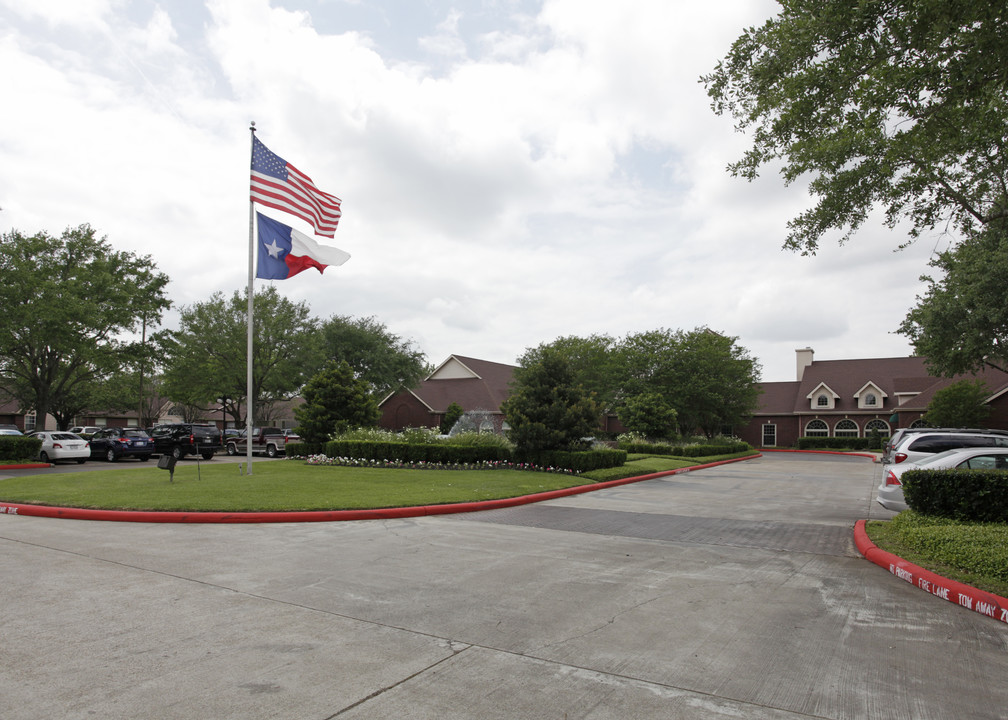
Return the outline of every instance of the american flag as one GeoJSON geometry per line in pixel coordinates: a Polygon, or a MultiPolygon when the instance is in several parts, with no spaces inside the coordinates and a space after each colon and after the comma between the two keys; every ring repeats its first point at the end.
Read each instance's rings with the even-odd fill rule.
{"type": "Polygon", "coordinates": [[[285,160],[272,152],[254,136],[251,169],[251,200],[265,206],[292,214],[311,224],[318,235],[333,237],[341,214],[339,198],[318,189],[310,178],[299,171],[285,160]]]}

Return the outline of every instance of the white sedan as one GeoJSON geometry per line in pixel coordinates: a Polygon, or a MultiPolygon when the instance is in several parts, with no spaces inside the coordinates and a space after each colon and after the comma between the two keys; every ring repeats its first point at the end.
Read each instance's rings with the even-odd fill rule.
{"type": "Polygon", "coordinates": [[[73,433],[65,431],[40,431],[32,434],[43,442],[39,452],[39,458],[41,462],[54,462],[58,460],[75,460],[80,464],[90,457],[90,449],[88,441],[73,433]]]}
{"type": "Polygon", "coordinates": [[[1008,470],[1008,448],[986,447],[973,447],[948,450],[925,458],[916,462],[884,466],[882,482],[877,491],[876,501],[887,509],[898,512],[907,509],[900,477],[906,472],[913,469],[982,469],[1008,470]]]}

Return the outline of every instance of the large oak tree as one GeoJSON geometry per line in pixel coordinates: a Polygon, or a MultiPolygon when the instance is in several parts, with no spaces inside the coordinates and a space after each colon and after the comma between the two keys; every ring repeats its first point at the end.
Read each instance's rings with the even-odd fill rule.
{"type": "Polygon", "coordinates": [[[946,225],[966,235],[1008,213],[1008,4],[986,0],[869,0],[782,0],[780,13],[760,27],[746,29],[712,73],[703,77],[715,112],[733,115],[739,130],[750,133],[752,146],[729,170],[751,180],[763,166],[780,167],[785,183],[808,177],[816,205],[791,221],[785,246],[813,254],[823,234],[835,228],[844,231],[844,240],[861,226],[875,207],[883,208],[888,225],[908,220],[912,236],[946,225]]]}
{"type": "MultiPolygon", "coordinates": [[[[207,301],[183,307],[178,329],[161,333],[157,339],[164,353],[163,393],[181,405],[205,410],[219,399],[226,399],[225,408],[238,424],[244,424],[247,392],[247,364],[248,312],[247,291],[236,291],[229,298],[217,292],[207,301]]],[[[293,397],[317,369],[320,363],[314,335],[318,325],[306,304],[293,302],[280,295],[274,286],[268,286],[254,295],[253,302],[253,423],[269,422],[273,403],[293,397]]]]}
{"type": "Polygon", "coordinates": [[[95,390],[106,378],[115,377],[141,351],[132,336],[144,322],[155,325],[170,302],[164,293],[169,277],[159,272],[150,258],[115,249],[105,237],[98,237],[93,228],[86,224],[66,229],[58,238],[44,231],[28,236],[14,229],[0,236],[0,361],[0,380],[8,393],[12,394],[26,410],[35,409],[40,427],[49,411],[54,413],[61,428],[70,423],[74,412],[100,400],[95,390]]]}
{"type": "Polygon", "coordinates": [[[873,209],[883,209],[887,226],[907,223],[911,241],[926,231],[948,232],[960,243],[932,264],[946,272],[945,278],[923,278],[930,286],[901,328],[934,369],[947,375],[994,361],[1004,366],[1008,336],[1008,284],[987,282],[979,275],[985,267],[997,274],[1008,247],[1008,37],[1008,4],[986,0],[782,0],[780,13],[761,26],[746,29],[712,73],[703,77],[715,112],[734,116],[739,130],[751,134],[751,148],[728,170],[750,180],[764,167],[779,167],[785,183],[808,179],[815,205],[790,221],[785,247],[813,254],[824,234],[839,229],[842,242],[865,223],[873,209]]]}

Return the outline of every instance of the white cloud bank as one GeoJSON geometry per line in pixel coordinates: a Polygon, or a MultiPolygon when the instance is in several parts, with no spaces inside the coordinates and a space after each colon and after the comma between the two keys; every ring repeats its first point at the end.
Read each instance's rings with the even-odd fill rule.
{"type": "Polygon", "coordinates": [[[698,76],[710,71],[740,31],[775,12],[772,2],[695,3],[640,0],[619,4],[570,0],[428,3],[214,0],[204,4],[108,0],[26,3],[0,0],[0,91],[6,102],[0,145],[0,229],[32,232],[90,223],[118,247],[147,255],[172,278],[170,293],[180,306],[244,288],[247,276],[249,120],[256,120],[260,140],[345,202],[334,244],[353,253],[347,265],[278,282],[281,293],[308,303],[315,315],[375,316],[438,363],[452,352],[512,363],[526,348],[562,336],[704,326],[733,335],[762,361],[765,380],[793,380],[795,348],[812,345],[820,359],[906,355],[912,350],[894,331],[915,299],[935,238],[893,254],[904,237],[873,225],[844,248],[825,245],[814,259],[781,252],[786,222],[808,203],[800,187],[786,188],[772,175],[751,184],[729,177],[723,168],[746,147],[728,119],[714,116],[698,76]]]}

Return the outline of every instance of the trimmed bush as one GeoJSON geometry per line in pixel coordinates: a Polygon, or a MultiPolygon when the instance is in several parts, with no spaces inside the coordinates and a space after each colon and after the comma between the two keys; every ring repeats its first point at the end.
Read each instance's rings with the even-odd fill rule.
{"type": "Polygon", "coordinates": [[[7,463],[15,463],[38,458],[42,442],[39,438],[33,437],[13,435],[1,435],[0,440],[0,461],[7,463]]]}
{"type": "Polygon", "coordinates": [[[289,457],[306,457],[314,454],[318,454],[322,452],[324,447],[324,443],[313,443],[302,441],[296,442],[288,442],[285,446],[285,454],[289,457]]]}
{"type": "MultiPolygon", "coordinates": [[[[529,451],[518,454],[506,439],[493,434],[461,433],[446,439],[411,438],[417,442],[407,441],[408,436],[389,433],[367,433],[351,432],[324,444],[319,451],[332,458],[342,457],[366,460],[448,465],[502,462],[526,463],[543,468],[553,468],[580,472],[623,465],[627,455],[626,451],[603,448],[582,451],[529,451]]],[[[295,454],[292,443],[288,448],[288,454],[295,454]]]]}
{"type": "Polygon", "coordinates": [[[639,442],[619,442],[620,449],[632,454],[658,455],[680,457],[700,457],[732,454],[749,451],[753,448],[747,443],[740,441],[722,442],[714,444],[674,445],[639,442]]]}
{"type": "Polygon", "coordinates": [[[604,448],[582,451],[548,450],[515,452],[513,458],[515,462],[529,463],[544,468],[557,468],[569,470],[580,473],[598,469],[618,467],[626,463],[627,451],[604,448]]]}
{"type": "Polygon", "coordinates": [[[328,457],[345,457],[362,459],[425,463],[452,464],[477,463],[489,461],[503,461],[510,460],[510,449],[499,445],[460,445],[445,443],[414,443],[390,441],[362,441],[337,439],[325,443],[323,451],[328,457]]]}
{"type": "Polygon", "coordinates": [[[868,450],[870,446],[870,438],[860,437],[817,437],[813,436],[799,438],[796,445],[798,449],[854,450],[868,450]]]}
{"type": "Polygon", "coordinates": [[[976,522],[1008,522],[1008,472],[995,470],[933,470],[922,469],[906,471],[901,478],[904,495],[909,507],[919,514],[976,522]]]}

